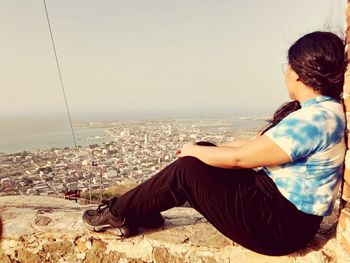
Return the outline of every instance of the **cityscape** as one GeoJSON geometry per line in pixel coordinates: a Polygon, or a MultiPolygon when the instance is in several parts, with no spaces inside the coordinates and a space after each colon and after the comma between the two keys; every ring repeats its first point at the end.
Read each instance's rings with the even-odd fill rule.
{"type": "MultiPolygon", "coordinates": [[[[103,143],[84,146],[57,148],[52,148],[44,150],[26,151],[15,153],[0,153],[0,195],[37,195],[52,196],[64,198],[66,192],[85,192],[97,189],[106,189],[113,185],[130,183],[137,184],[147,179],[176,159],[175,151],[185,143],[191,141],[209,141],[217,144],[254,135],[261,128],[258,124],[239,129],[233,127],[231,122],[222,120],[184,119],[155,119],[157,120],[98,122],[91,122],[78,125],[87,129],[99,127],[103,127],[105,132],[111,140],[103,143]]],[[[250,118],[241,118],[242,122],[255,121],[250,118]]]]}

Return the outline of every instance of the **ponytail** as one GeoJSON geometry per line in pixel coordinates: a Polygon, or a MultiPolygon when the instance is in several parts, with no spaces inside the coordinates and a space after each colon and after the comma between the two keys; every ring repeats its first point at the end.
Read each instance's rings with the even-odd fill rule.
{"type": "Polygon", "coordinates": [[[278,108],[274,114],[272,118],[267,120],[268,124],[264,127],[260,133],[260,135],[262,135],[267,131],[278,124],[278,123],[288,115],[293,112],[301,108],[300,104],[297,100],[285,103],[278,108]]]}

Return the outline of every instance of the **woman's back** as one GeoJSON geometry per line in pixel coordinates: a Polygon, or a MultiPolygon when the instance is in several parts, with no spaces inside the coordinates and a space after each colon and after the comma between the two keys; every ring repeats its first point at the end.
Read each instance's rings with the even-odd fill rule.
{"type": "Polygon", "coordinates": [[[341,176],[346,147],[344,138],[345,120],[342,106],[338,101],[327,96],[318,96],[318,97],[308,100],[301,104],[301,109],[294,112],[289,115],[274,127],[264,133],[283,149],[291,158],[292,162],[286,164],[270,167],[263,168],[272,178],[283,195],[299,209],[306,213],[324,216],[330,214],[333,208],[337,190],[341,180],[341,176]]]}

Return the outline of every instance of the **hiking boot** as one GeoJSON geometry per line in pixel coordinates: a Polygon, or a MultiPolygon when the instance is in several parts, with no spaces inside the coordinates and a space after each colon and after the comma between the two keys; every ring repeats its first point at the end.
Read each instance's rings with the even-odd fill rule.
{"type": "Polygon", "coordinates": [[[116,230],[115,234],[121,237],[127,237],[133,235],[137,233],[137,229],[132,227],[128,226],[126,222],[126,218],[113,216],[110,210],[110,206],[116,202],[117,198],[115,197],[108,200],[103,200],[96,210],[86,210],[83,214],[82,219],[87,228],[91,231],[100,232],[105,230],[110,229],[116,230]]]}

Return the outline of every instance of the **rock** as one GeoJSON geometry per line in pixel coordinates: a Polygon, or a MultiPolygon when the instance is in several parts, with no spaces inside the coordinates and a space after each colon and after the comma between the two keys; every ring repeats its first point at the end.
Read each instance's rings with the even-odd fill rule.
{"type": "MultiPolygon", "coordinates": [[[[91,207],[77,204],[71,201],[49,197],[25,197],[13,196],[11,197],[0,197],[0,208],[2,212],[4,227],[3,238],[0,253],[0,262],[8,263],[14,262],[127,262],[146,263],[150,262],[159,263],[190,263],[203,262],[209,263],[218,262],[222,263],[237,262],[264,262],[268,263],[281,262],[336,262],[341,263],[350,262],[350,256],[341,246],[335,237],[336,231],[336,218],[335,214],[323,222],[320,230],[308,248],[286,256],[278,257],[272,257],[258,254],[235,244],[212,227],[201,215],[191,208],[174,208],[162,213],[166,221],[164,226],[156,230],[143,230],[140,235],[124,239],[116,237],[113,232],[97,233],[91,232],[86,229],[81,219],[83,211],[91,207]]],[[[342,222],[341,226],[348,225],[342,222]]]]}
{"type": "Polygon", "coordinates": [[[147,235],[147,238],[158,241],[158,242],[162,243],[177,244],[181,244],[187,242],[188,238],[187,236],[183,235],[179,235],[175,233],[172,231],[166,231],[162,232],[153,232],[147,235]]]}
{"type": "Polygon", "coordinates": [[[349,252],[350,252],[350,208],[348,207],[347,207],[343,209],[340,214],[338,227],[337,231],[337,235],[338,239],[344,248],[349,252]]]}
{"type": "Polygon", "coordinates": [[[1,213],[0,215],[0,241],[2,237],[2,224],[1,213]]]}
{"type": "Polygon", "coordinates": [[[154,260],[155,263],[181,263],[183,262],[181,258],[173,256],[174,255],[169,254],[168,250],[165,248],[159,247],[155,247],[152,252],[154,260]]]}
{"type": "Polygon", "coordinates": [[[83,253],[90,249],[91,247],[91,242],[89,241],[85,241],[85,242],[81,239],[80,238],[75,241],[75,242],[77,249],[79,252],[83,253]]]}
{"type": "Polygon", "coordinates": [[[19,250],[16,250],[16,257],[19,262],[40,262],[41,260],[39,255],[32,253],[34,252],[29,251],[24,248],[20,248],[19,250]]]}
{"type": "Polygon", "coordinates": [[[3,251],[0,247],[0,262],[3,263],[10,263],[12,262],[10,258],[5,252],[6,251],[3,251]]]}
{"type": "Polygon", "coordinates": [[[44,216],[37,216],[35,219],[35,224],[39,226],[45,226],[49,224],[50,222],[51,224],[52,219],[50,217],[44,216]]]}
{"type": "Polygon", "coordinates": [[[233,242],[229,239],[224,236],[214,228],[208,228],[207,223],[199,223],[201,224],[197,224],[195,229],[189,238],[189,242],[193,245],[198,246],[206,246],[210,243],[210,246],[218,248],[227,246],[232,245],[233,242]]]}

